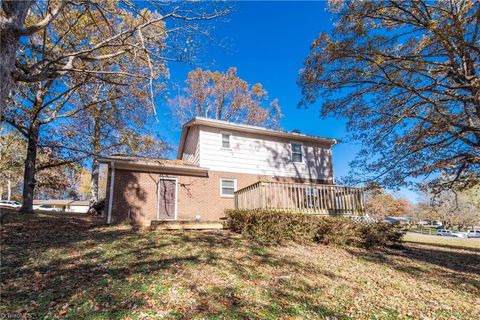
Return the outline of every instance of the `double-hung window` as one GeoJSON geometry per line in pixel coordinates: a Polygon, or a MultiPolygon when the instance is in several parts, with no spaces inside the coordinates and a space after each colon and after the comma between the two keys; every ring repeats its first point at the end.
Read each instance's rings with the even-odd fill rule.
{"type": "Polygon", "coordinates": [[[236,179],[226,178],[221,178],[220,192],[222,197],[233,197],[236,190],[236,179]]]}
{"type": "Polygon", "coordinates": [[[292,162],[296,162],[300,163],[303,162],[302,148],[302,144],[298,143],[291,143],[291,148],[292,162]]]}
{"type": "Polygon", "coordinates": [[[222,148],[226,149],[230,149],[231,147],[230,143],[230,139],[231,135],[228,133],[222,133],[222,148]]]}

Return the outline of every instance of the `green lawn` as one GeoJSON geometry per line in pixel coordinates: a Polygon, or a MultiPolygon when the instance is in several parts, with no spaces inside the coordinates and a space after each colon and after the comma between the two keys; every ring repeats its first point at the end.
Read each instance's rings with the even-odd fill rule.
{"type": "Polygon", "coordinates": [[[453,237],[447,237],[432,235],[426,235],[411,233],[407,233],[403,239],[407,242],[428,244],[449,247],[457,247],[477,249],[480,251],[480,240],[476,239],[457,238],[453,237]]]}
{"type": "Polygon", "coordinates": [[[340,248],[319,246],[261,247],[226,231],[210,232],[190,231],[186,232],[136,231],[127,226],[107,227],[92,217],[48,215],[22,216],[11,214],[3,217],[2,227],[1,303],[0,314],[22,314],[30,318],[109,319],[244,319],[248,318],[275,319],[279,318],[378,319],[417,318],[432,319],[473,319],[480,313],[480,253],[478,249],[407,243],[405,249],[368,251],[356,248],[340,248]]]}

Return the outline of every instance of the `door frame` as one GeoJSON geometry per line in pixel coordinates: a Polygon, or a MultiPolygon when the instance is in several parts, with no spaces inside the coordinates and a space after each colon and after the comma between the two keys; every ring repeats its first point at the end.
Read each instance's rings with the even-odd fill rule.
{"type": "Polygon", "coordinates": [[[174,219],[166,219],[162,221],[175,221],[177,220],[177,216],[178,192],[178,178],[176,177],[161,176],[158,178],[157,197],[157,220],[160,221],[160,189],[159,185],[161,180],[166,180],[175,181],[175,195],[174,214],[174,219]]]}

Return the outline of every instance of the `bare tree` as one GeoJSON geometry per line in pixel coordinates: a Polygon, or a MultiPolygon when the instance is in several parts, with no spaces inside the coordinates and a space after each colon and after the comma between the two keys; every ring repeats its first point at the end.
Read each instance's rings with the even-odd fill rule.
{"type": "Polygon", "coordinates": [[[180,2],[150,1],[147,7],[142,9],[142,4],[129,1],[108,1],[94,2],[81,0],[77,1],[2,1],[2,9],[0,17],[0,68],[2,78],[0,108],[3,112],[13,81],[29,83],[56,79],[63,76],[76,73],[86,73],[101,77],[106,74],[114,74],[145,79],[149,82],[151,91],[159,72],[164,71],[165,61],[182,59],[191,53],[194,46],[193,36],[206,32],[201,28],[200,23],[226,15],[230,10],[224,5],[215,3],[191,4],[180,2]],[[35,55],[41,49],[41,58],[37,61],[18,59],[17,54],[19,48],[25,53],[35,55]],[[35,38],[39,40],[27,48],[19,42],[21,37],[35,38]],[[107,71],[100,69],[97,62],[106,62],[116,65],[116,69],[107,71]],[[137,63],[129,63],[133,60],[144,61],[143,68],[139,68],[137,63]],[[49,43],[47,50],[41,45],[42,41],[49,43]],[[167,47],[164,42],[167,37],[172,40],[167,47]]]}
{"type": "MultiPolygon", "coordinates": [[[[18,89],[18,93],[15,97],[15,105],[9,107],[1,120],[10,125],[23,135],[27,143],[24,167],[23,196],[22,212],[32,212],[34,191],[36,182],[35,175],[37,171],[76,162],[86,158],[88,154],[80,148],[69,147],[65,148],[62,135],[62,126],[68,126],[69,118],[80,110],[73,107],[69,101],[84,81],[82,77],[78,83],[67,83],[49,80],[26,85],[21,85],[18,89]],[[48,157],[41,164],[37,164],[38,150],[43,147],[43,152],[55,154],[55,156],[48,157]],[[59,127],[51,126],[60,121],[59,127]],[[62,151],[58,151],[59,146],[66,149],[62,151]]],[[[96,100],[85,107],[105,102],[96,100]]]]}
{"type": "Polygon", "coordinates": [[[161,157],[169,149],[162,139],[151,134],[148,119],[152,119],[150,109],[143,106],[145,91],[135,86],[116,86],[100,81],[96,81],[82,87],[78,93],[78,100],[74,102],[78,107],[79,112],[74,115],[71,124],[65,129],[63,135],[68,141],[63,140],[63,144],[76,145],[81,140],[82,150],[89,155],[88,160],[91,166],[90,201],[90,208],[95,208],[98,201],[99,166],[98,157],[116,153],[127,153],[131,155],[161,157]],[[102,103],[92,104],[91,101],[102,101],[102,103]]]}
{"type": "Polygon", "coordinates": [[[412,177],[435,177],[442,172],[451,179],[441,187],[450,188],[466,181],[465,177],[480,170],[480,78],[478,72],[480,61],[480,1],[403,1],[398,0],[372,1],[355,1],[331,1],[330,8],[337,18],[332,34],[321,33],[313,42],[299,81],[304,97],[300,104],[312,103],[321,99],[321,114],[325,116],[344,117],[348,119],[347,125],[352,139],[363,143],[363,148],[352,165],[359,181],[378,181],[385,185],[394,187],[407,184],[412,177]]]}
{"type": "Polygon", "coordinates": [[[34,23],[25,27],[25,21],[30,8],[35,1],[24,0],[22,1],[7,1],[1,2],[0,21],[0,79],[3,79],[0,83],[0,117],[5,107],[9,92],[13,82],[12,73],[15,68],[15,64],[17,53],[19,46],[20,37],[31,35],[46,27],[63,9],[67,5],[68,1],[61,1],[54,7],[49,7],[49,11],[34,23]]]}
{"type": "Polygon", "coordinates": [[[445,228],[456,227],[460,229],[477,226],[480,222],[480,185],[461,190],[444,190],[440,192],[429,190],[425,190],[424,195],[424,200],[420,202],[416,205],[416,213],[423,219],[441,221],[445,228]]]}
{"type": "Polygon", "coordinates": [[[31,6],[27,19],[29,25],[40,26],[36,31],[28,34],[28,38],[20,44],[16,59],[15,68],[11,74],[18,85],[14,88],[12,102],[1,116],[2,123],[7,123],[23,134],[28,141],[24,175],[24,184],[22,212],[31,212],[32,208],[36,171],[79,161],[90,156],[89,152],[73,145],[64,145],[69,139],[65,136],[72,117],[81,111],[122,97],[128,90],[117,90],[111,95],[81,104],[77,103],[80,88],[94,82],[103,82],[112,86],[129,88],[141,93],[150,108],[155,113],[154,98],[156,90],[164,88],[164,81],[168,75],[167,61],[183,60],[191,57],[194,48],[189,47],[193,37],[202,33],[200,23],[216,18],[226,13],[228,9],[217,10],[216,4],[201,4],[189,6],[183,3],[152,2],[147,9],[137,8],[137,3],[125,2],[101,2],[79,1],[65,3],[46,24],[40,23],[54,11],[50,2],[39,2],[31,6]],[[37,149],[41,147],[52,151],[61,148],[62,160],[54,156],[54,161],[36,166],[37,149]],[[42,128],[48,129],[51,134],[42,134],[42,128]],[[69,4],[68,10],[63,9],[69,4]]]}
{"type": "Polygon", "coordinates": [[[170,101],[171,108],[182,123],[190,119],[195,116],[199,116],[216,119],[242,123],[262,125],[272,127],[278,127],[278,120],[282,116],[280,107],[276,99],[269,101],[268,94],[260,83],[251,85],[244,80],[238,77],[236,68],[230,68],[225,72],[213,71],[199,69],[189,72],[183,93],[170,101]]]}

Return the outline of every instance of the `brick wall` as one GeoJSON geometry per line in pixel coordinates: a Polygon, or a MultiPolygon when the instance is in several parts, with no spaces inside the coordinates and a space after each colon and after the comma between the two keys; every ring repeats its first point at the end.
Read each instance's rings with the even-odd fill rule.
{"type": "MultiPolygon", "coordinates": [[[[224,209],[234,208],[234,197],[220,197],[220,178],[232,178],[237,179],[237,189],[243,188],[260,180],[269,181],[306,182],[295,178],[263,176],[259,175],[225,172],[209,171],[208,177],[179,176],[168,176],[158,173],[141,172],[115,169],[114,193],[112,207],[112,223],[129,222],[144,225],[149,225],[151,220],[157,219],[157,183],[161,177],[173,177],[178,179],[177,190],[178,194],[177,201],[177,220],[195,220],[198,215],[202,221],[214,221],[224,216],[224,209]]],[[[107,190],[107,203],[106,208],[108,208],[108,200],[109,190],[107,190]]],[[[316,180],[312,183],[323,183],[316,180]]]]}

